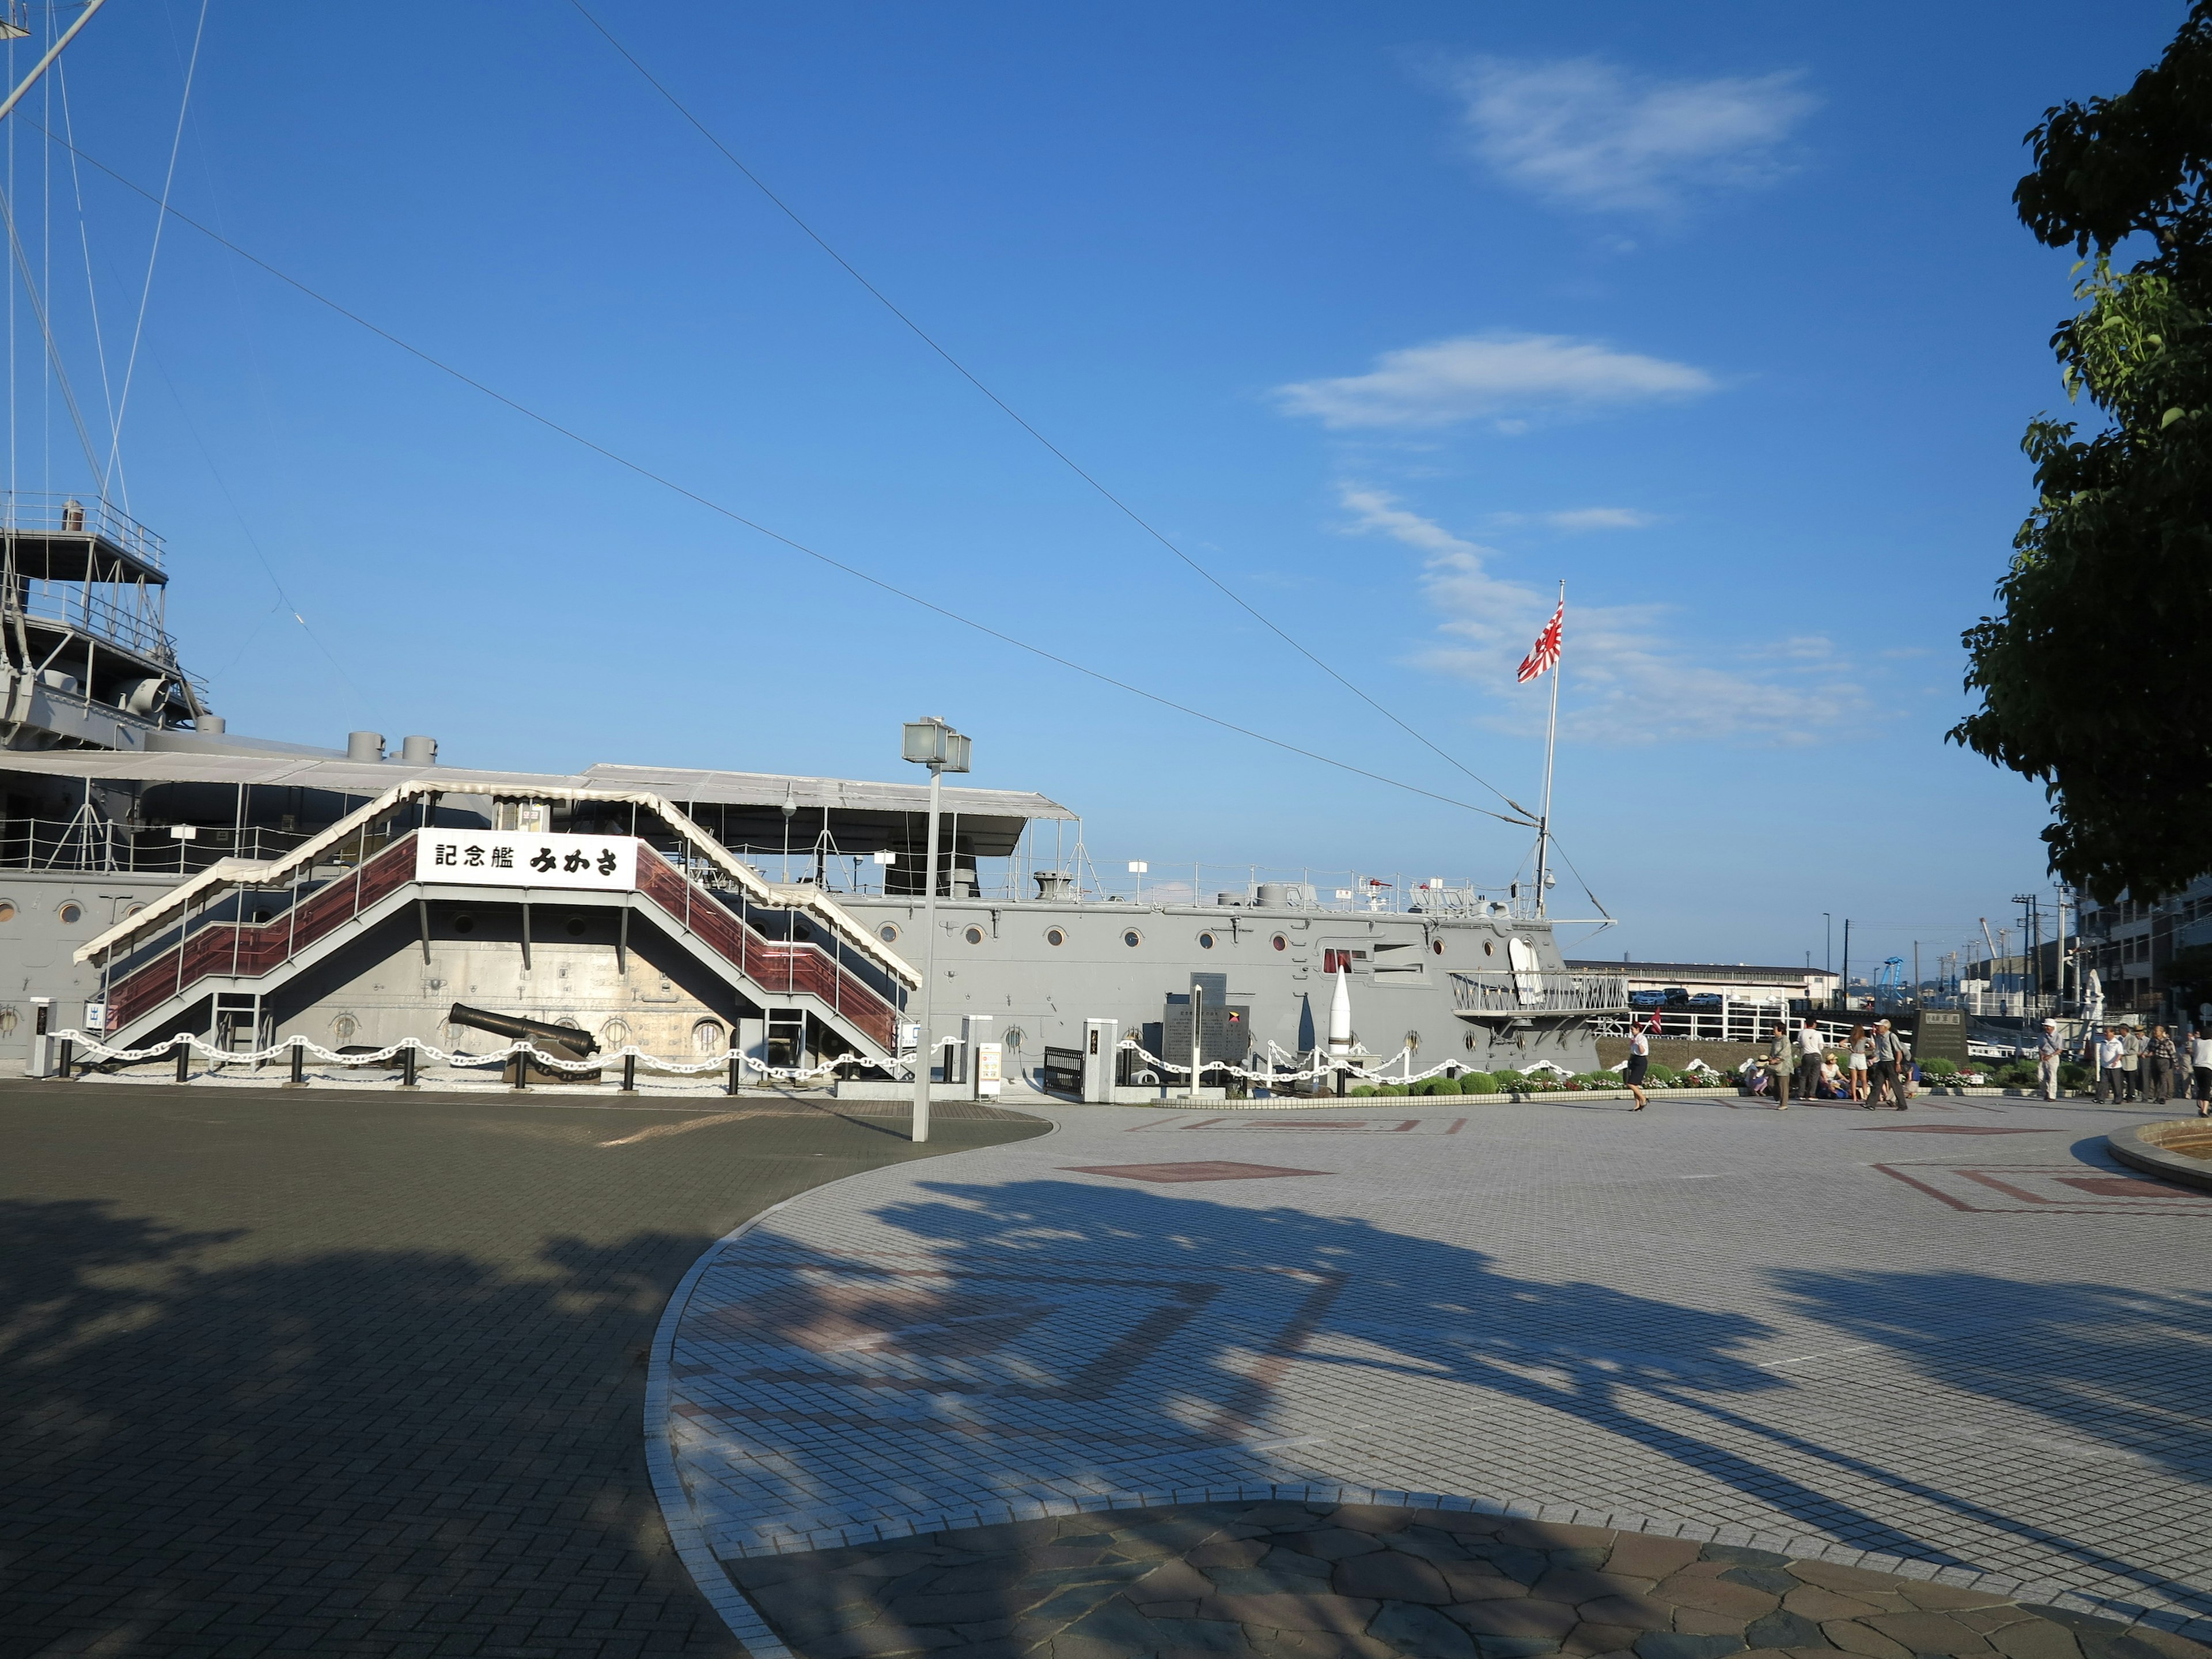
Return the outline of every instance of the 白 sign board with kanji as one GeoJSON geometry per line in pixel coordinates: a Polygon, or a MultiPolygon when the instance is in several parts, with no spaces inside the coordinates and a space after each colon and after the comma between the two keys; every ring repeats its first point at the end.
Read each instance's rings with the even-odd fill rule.
{"type": "Polygon", "coordinates": [[[519,887],[629,890],[636,887],[637,842],[632,837],[513,831],[425,830],[418,835],[416,878],[419,882],[519,887]]]}

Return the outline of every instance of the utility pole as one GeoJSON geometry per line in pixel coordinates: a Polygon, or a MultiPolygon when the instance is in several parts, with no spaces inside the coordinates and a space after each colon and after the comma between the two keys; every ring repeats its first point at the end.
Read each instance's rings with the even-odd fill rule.
{"type": "Polygon", "coordinates": [[[1847,1010],[1850,1006],[1850,985],[1849,967],[1851,921],[1846,916],[1844,924],[1842,970],[1839,984],[1843,1007],[1847,1010]]]}

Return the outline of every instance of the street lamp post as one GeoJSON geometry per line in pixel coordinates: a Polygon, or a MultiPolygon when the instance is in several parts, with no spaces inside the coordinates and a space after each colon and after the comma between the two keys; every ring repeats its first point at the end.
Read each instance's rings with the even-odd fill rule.
{"type": "Polygon", "coordinates": [[[934,915],[939,845],[939,806],[942,774],[947,770],[966,774],[970,769],[971,739],[952,729],[941,717],[930,717],[902,726],[902,757],[909,762],[926,765],[930,770],[921,984],[915,1015],[915,1092],[910,1133],[913,1143],[927,1142],[929,1132],[930,1091],[934,1050],[932,1040],[931,1012],[933,981],[934,915]]]}

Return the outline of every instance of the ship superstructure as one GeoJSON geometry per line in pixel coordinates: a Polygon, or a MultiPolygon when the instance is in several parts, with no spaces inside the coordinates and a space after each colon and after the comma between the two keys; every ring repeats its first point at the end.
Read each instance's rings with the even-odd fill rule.
{"type": "MultiPolygon", "coordinates": [[[[808,1067],[849,1055],[895,1076],[913,1060],[908,1000],[918,985],[928,793],[922,785],[605,763],[570,775],[442,767],[432,739],[350,733],[344,749],[277,744],[231,734],[168,653],[174,692],[118,740],[99,729],[100,698],[34,705],[0,760],[7,805],[0,854],[0,1036],[21,1057],[39,1030],[100,1030],[110,1047],[143,1045],[185,1030],[231,1051],[261,1049],[297,1034],[330,1048],[379,1048],[409,1036],[451,1049],[472,1039],[447,1019],[455,1002],[586,1030],[603,1044],[687,1061],[735,1052],[764,1066],[808,1067]]],[[[1435,884],[1324,889],[1298,880],[1108,893],[1083,855],[1076,814],[1039,793],[948,787],[940,817],[931,1051],[986,1021],[1012,1077],[1042,1083],[1047,1049],[1073,1047],[1089,1019],[1111,1018],[1151,1055],[1173,1046],[1176,1008],[1196,986],[1237,1028],[1230,1056],[1253,1067],[1320,1051],[1336,975],[1351,987],[1358,1056],[1423,1068],[1592,1065],[1590,1019],[1626,1006],[1613,975],[1569,972],[1528,900],[1435,884]]],[[[1126,1075],[1170,1083],[1135,1054],[1126,1075]]]]}

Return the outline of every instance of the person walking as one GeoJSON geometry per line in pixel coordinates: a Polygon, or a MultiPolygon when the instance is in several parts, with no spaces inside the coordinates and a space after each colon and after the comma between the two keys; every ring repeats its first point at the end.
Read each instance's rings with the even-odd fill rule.
{"type": "Polygon", "coordinates": [[[2064,1047],[2059,1036],[2056,1020],[2045,1019],[2043,1024],[2038,1054],[2039,1080],[2043,1096],[2047,1101],[2056,1101],[2058,1097],[2060,1067],[2064,1047]]]}
{"type": "Polygon", "coordinates": [[[1767,1071],[1775,1082],[1778,1109],[1788,1109],[1790,1079],[1793,1072],[1793,1045],[1784,1024],[1778,1022],[1774,1024],[1766,1061],[1767,1071]]]}
{"type": "Polygon", "coordinates": [[[2192,1071],[2193,1093],[2197,1103],[2197,1114],[2200,1117],[2212,1115],[2212,1029],[2200,1024],[2191,1030],[2189,1044],[2189,1058],[2192,1071]]]}
{"type": "Polygon", "coordinates": [[[2172,1089],[2179,1060],[2177,1048],[2163,1025],[2154,1026],[2143,1054],[2145,1090],[2154,1095],[2156,1103],[2165,1105],[2172,1089]]]}
{"type": "Polygon", "coordinates": [[[1908,1061],[1906,1047],[1894,1034],[1889,1019],[1878,1020],[1871,1040],[1870,1094],[1864,1109],[1875,1109],[1886,1090],[1894,1097],[1896,1110],[1908,1109],[1905,1073],[1908,1061]]]}
{"type": "Polygon", "coordinates": [[[2144,1040],[2138,1028],[2129,1026],[2121,1036],[2122,1048],[2121,1067],[2127,1100],[2131,1103],[2141,1099],[2142,1063],[2145,1045],[2144,1040]]]}
{"type": "Polygon", "coordinates": [[[2099,1069],[2097,1098],[2100,1103],[2118,1103],[2124,1097],[2124,1085],[2122,1066],[2124,1046],[2115,1028],[2107,1026],[2094,1044],[2099,1069]]]}
{"type": "MultiPolygon", "coordinates": [[[[1650,1064],[1649,1035],[1644,1023],[1640,1019],[1632,1023],[1630,1038],[1630,1050],[1624,1073],[1624,1083],[1636,1100],[1632,1110],[1641,1111],[1648,1105],[1648,1099],[1642,1086],[1650,1064]]],[[[1656,1016],[1650,1023],[1654,1028],[1659,1024],[1656,1016]]]]}
{"type": "Polygon", "coordinates": [[[1808,1101],[1815,1097],[1820,1081],[1825,1054],[1825,1042],[1816,1020],[1809,1014],[1804,1020],[1798,1035],[1798,1095],[1801,1099],[1808,1101]]]}
{"type": "Polygon", "coordinates": [[[1868,1070],[1872,1043],[1863,1024],[1854,1024],[1848,1053],[1850,1099],[1863,1103],[1868,1093],[1868,1070]]]}

